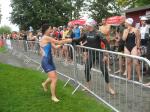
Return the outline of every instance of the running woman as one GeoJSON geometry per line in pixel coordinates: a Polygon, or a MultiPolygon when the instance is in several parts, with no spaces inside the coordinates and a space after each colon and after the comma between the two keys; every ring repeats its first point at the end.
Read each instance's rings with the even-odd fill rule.
{"type": "Polygon", "coordinates": [[[52,28],[47,24],[44,24],[42,27],[42,32],[43,36],[40,42],[40,45],[42,53],[42,59],[41,63],[42,67],[47,74],[48,72],[48,77],[46,81],[42,83],[42,85],[44,89],[44,91],[47,91],[48,84],[50,83],[51,95],[53,96],[51,97],[52,101],[57,102],[60,100],[56,97],[55,88],[56,90],[57,77],[56,68],[53,62],[52,51],[51,52],[52,48],[52,47],[57,48],[61,47],[60,46],[60,44],[62,44],[67,43],[72,41],[72,39],[66,39],[61,41],[57,40],[56,40],[53,38],[49,36],[51,32],[53,32],[52,28]],[[59,44],[57,47],[56,44],[59,44]]]}
{"type": "MultiPolygon", "coordinates": [[[[108,92],[114,95],[115,93],[115,92],[112,88],[110,84],[109,79],[108,69],[106,65],[106,61],[107,61],[108,54],[103,54],[98,52],[92,51],[90,50],[88,53],[88,58],[86,59],[85,66],[85,76],[87,84],[88,86],[91,80],[91,76],[90,72],[92,67],[92,62],[94,62],[98,60],[99,62],[101,71],[105,78],[105,81],[107,85],[108,92]]],[[[78,39],[73,38],[73,42],[77,42],[78,43],[82,41],[82,40],[86,40],[87,42],[85,46],[94,48],[99,49],[101,49],[100,44],[101,41],[104,42],[108,50],[109,50],[109,46],[110,47],[106,39],[102,34],[102,33],[96,30],[96,21],[92,19],[88,19],[86,22],[87,28],[87,32],[78,39]]]]}

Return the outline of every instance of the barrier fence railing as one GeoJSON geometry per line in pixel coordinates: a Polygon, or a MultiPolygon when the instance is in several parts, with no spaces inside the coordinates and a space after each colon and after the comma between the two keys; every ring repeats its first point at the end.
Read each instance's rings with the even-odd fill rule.
{"type": "MultiPolygon", "coordinates": [[[[36,69],[38,70],[42,70],[44,72],[41,66],[41,56],[39,42],[32,41],[16,40],[11,40],[7,39],[5,43],[6,43],[7,47],[12,54],[17,56],[19,55],[21,56],[19,57],[24,56],[24,60],[27,64],[31,62],[33,62],[39,65],[37,67],[36,69]]],[[[56,71],[60,74],[66,77],[67,79],[68,77],[68,80],[66,84],[63,86],[66,86],[69,81],[72,80],[75,82],[76,76],[75,74],[76,70],[74,66],[74,49],[72,45],[66,44],[62,47],[64,48],[59,48],[55,50],[53,49],[54,60],[55,58],[56,60],[56,67],[59,66],[59,69],[58,70],[60,71],[56,71]],[[67,66],[68,58],[67,60],[68,56],[67,58],[68,52],[66,55],[66,47],[68,51],[68,48],[72,53],[72,62],[70,66],[71,70],[70,68],[69,71],[66,71],[62,69],[66,66],[67,66]],[[60,66],[58,65],[62,64],[64,66],[60,66]]]]}
{"type": "MultiPolygon", "coordinates": [[[[74,91],[71,93],[73,94],[80,88],[85,88],[83,89],[89,92],[104,103],[115,111],[118,112],[147,112],[150,110],[150,88],[142,85],[147,82],[148,77],[143,75],[145,66],[150,67],[150,61],[145,58],[137,56],[129,55],[117,52],[109,51],[105,50],[86,47],[77,45],[78,46],[73,46],[69,44],[65,44],[65,45],[57,49],[53,49],[53,54],[58,73],[68,79],[64,86],[65,87],[71,80],[74,81],[76,86],[74,91]],[[128,75],[123,75],[123,71],[127,71],[131,69],[131,77],[126,76],[128,75]],[[117,93],[114,95],[110,95],[110,86],[117,93]],[[122,72],[115,72],[122,67],[122,72]],[[104,62],[103,58],[106,54],[107,57],[104,62]]],[[[40,55],[40,47],[38,42],[31,41],[15,40],[6,40],[6,44],[9,50],[12,54],[16,54],[19,57],[23,56],[26,63],[34,62],[38,64],[37,69],[42,69],[40,65],[41,56],[40,55]]]]}

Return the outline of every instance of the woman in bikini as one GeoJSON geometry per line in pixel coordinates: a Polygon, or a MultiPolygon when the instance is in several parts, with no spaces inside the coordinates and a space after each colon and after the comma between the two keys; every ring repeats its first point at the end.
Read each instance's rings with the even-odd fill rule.
{"type": "MultiPolygon", "coordinates": [[[[125,25],[126,29],[124,31],[123,35],[123,39],[125,42],[124,53],[126,54],[138,56],[140,55],[140,35],[139,30],[135,28],[132,26],[133,22],[133,19],[132,18],[128,18],[127,20],[126,18],[125,25]]],[[[127,58],[127,77],[129,81],[131,78],[131,71],[132,65],[131,67],[132,62],[131,58],[127,58]]],[[[140,66],[139,61],[134,59],[133,62],[136,66],[136,70],[138,77],[139,81],[143,80],[141,78],[140,70],[140,66]]]]}

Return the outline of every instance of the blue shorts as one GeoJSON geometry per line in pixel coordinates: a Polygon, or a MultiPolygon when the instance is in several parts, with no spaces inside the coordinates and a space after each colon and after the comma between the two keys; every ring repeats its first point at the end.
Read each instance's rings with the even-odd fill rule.
{"type": "Polygon", "coordinates": [[[47,73],[51,71],[55,71],[56,70],[55,63],[54,65],[52,57],[45,57],[45,55],[42,59],[41,65],[44,71],[47,73]]]}

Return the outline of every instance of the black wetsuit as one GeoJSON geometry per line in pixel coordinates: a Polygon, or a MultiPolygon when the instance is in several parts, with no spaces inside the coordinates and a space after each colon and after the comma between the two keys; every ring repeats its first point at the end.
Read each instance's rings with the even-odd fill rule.
{"type": "Polygon", "coordinates": [[[131,52],[134,47],[136,46],[136,41],[135,43],[136,36],[134,32],[130,33],[128,33],[127,39],[125,41],[125,47],[131,52]]]}
{"type": "MultiPolygon", "coordinates": [[[[88,57],[85,64],[85,77],[87,82],[89,82],[91,80],[91,76],[90,72],[93,64],[95,61],[101,66],[99,66],[102,72],[105,77],[105,82],[108,83],[109,83],[109,77],[108,70],[106,65],[107,64],[103,62],[103,53],[96,51],[91,50],[87,50],[88,54],[88,57]]],[[[77,39],[73,39],[73,42],[79,42],[85,40],[87,41],[86,45],[84,46],[89,47],[90,47],[98,49],[101,49],[100,44],[100,43],[102,40],[105,44],[107,49],[110,49],[110,47],[106,39],[102,34],[101,32],[94,30],[95,31],[88,32],[84,34],[81,38],[77,39]]]]}

